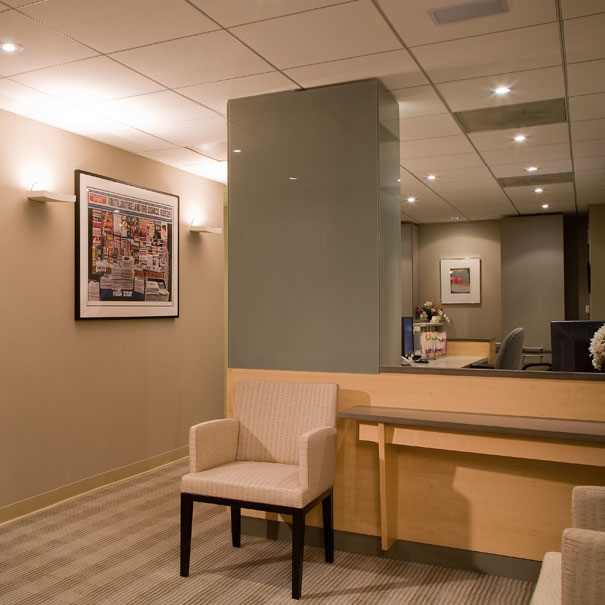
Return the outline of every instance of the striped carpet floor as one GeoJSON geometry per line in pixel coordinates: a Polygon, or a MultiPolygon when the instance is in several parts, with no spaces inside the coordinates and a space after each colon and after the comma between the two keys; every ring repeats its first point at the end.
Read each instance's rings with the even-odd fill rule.
{"type": "MultiPolygon", "coordinates": [[[[128,605],[243,604],[250,605],[294,603],[290,598],[290,547],[288,543],[243,536],[241,548],[231,548],[229,516],[225,508],[197,503],[194,508],[191,572],[189,578],[180,578],[178,571],[179,517],[179,479],[186,471],[186,460],[181,460],[0,526],[0,603],[10,605],[128,605]]],[[[333,565],[325,565],[321,548],[305,547],[302,603],[328,605],[355,604],[494,604],[511,605],[528,603],[533,589],[532,583],[475,573],[338,552],[333,565]]]]}

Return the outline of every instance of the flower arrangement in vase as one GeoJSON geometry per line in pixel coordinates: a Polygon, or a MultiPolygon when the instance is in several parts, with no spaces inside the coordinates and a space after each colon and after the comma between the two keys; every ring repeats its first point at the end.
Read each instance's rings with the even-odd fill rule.
{"type": "Polygon", "coordinates": [[[450,324],[450,318],[445,313],[442,306],[438,303],[431,301],[426,301],[422,306],[416,307],[416,316],[418,320],[436,323],[442,320],[450,324]]]}
{"type": "Polygon", "coordinates": [[[592,364],[595,369],[601,370],[605,362],[605,323],[594,334],[590,342],[589,351],[592,357],[592,364]]]}

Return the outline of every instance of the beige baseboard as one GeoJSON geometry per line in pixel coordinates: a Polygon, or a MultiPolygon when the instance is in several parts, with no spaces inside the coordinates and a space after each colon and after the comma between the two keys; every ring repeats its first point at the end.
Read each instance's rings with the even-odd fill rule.
{"type": "Polygon", "coordinates": [[[91,490],[111,484],[188,456],[188,445],[174,450],[157,455],[147,459],[104,472],[29,498],[0,508],[0,524],[56,504],[91,490]]]}

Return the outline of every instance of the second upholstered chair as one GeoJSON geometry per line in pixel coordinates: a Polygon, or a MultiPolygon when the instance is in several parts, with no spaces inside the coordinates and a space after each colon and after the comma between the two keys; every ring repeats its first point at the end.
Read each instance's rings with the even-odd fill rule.
{"type": "Polygon", "coordinates": [[[321,501],[323,514],[325,561],[332,563],[334,558],[332,518],[332,488],[335,470],[336,438],[337,384],[307,384],[241,380],[236,384],[232,418],[210,421],[190,427],[190,472],[181,479],[181,576],[188,576],[189,570],[193,501],[228,505],[231,510],[232,545],[239,548],[241,537],[241,508],[252,509],[292,515],[292,597],[297,599],[301,596],[305,514],[321,501]]]}

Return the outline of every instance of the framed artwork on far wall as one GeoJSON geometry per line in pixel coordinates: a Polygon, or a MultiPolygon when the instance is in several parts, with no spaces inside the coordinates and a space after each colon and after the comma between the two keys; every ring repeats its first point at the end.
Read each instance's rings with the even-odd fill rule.
{"type": "Polygon", "coordinates": [[[144,188],[99,175],[77,170],[75,174],[76,184],[76,253],[75,316],[76,320],[91,319],[107,319],[179,317],[179,196],[144,188]]]}
{"type": "Polygon", "coordinates": [[[480,264],[480,258],[464,258],[462,259],[441,259],[440,264],[441,286],[441,301],[443,304],[472,303],[481,303],[480,264]]]}

